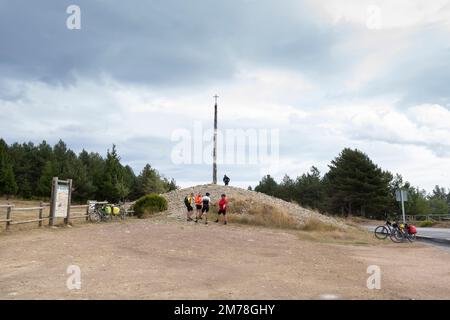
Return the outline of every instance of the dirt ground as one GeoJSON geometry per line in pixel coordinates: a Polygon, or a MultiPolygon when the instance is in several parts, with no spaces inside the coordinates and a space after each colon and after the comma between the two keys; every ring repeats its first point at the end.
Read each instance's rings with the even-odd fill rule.
{"type": "Polygon", "coordinates": [[[83,224],[68,228],[16,231],[0,234],[0,299],[320,299],[326,297],[345,299],[450,299],[450,252],[423,244],[342,245],[321,243],[302,239],[295,231],[274,230],[249,226],[197,225],[159,219],[142,220],[130,220],[123,223],[83,224]],[[381,269],[381,290],[368,290],[366,283],[368,277],[367,270],[368,265],[378,265],[381,269]],[[65,284],[69,276],[66,272],[69,265],[78,265],[81,270],[81,290],[69,290],[65,284]]]}

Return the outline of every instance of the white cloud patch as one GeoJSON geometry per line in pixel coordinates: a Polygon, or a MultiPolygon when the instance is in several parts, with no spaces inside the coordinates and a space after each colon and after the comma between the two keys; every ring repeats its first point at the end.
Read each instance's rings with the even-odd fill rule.
{"type": "MultiPolygon", "coordinates": [[[[247,184],[252,180],[256,182],[264,173],[269,173],[280,179],[286,172],[292,176],[300,175],[314,165],[325,171],[330,160],[345,147],[359,148],[367,153],[383,168],[403,173],[415,183],[430,189],[435,184],[447,185],[447,178],[441,169],[450,167],[450,109],[439,105],[420,105],[402,109],[395,106],[395,101],[360,101],[349,104],[309,108],[283,103],[283,97],[296,91],[307,93],[318,89],[299,75],[284,73],[279,70],[256,70],[242,72],[235,84],[227,84],[219,109],[221,129],[232,128],[279,129],[281,140],[280,161],[262,172],[260,167],[236,166],[231,169],[234,180],[247,184]],[[442,173],[437,174],[436,164],[442,173]],[[246,176],[239,178],[244,171],[246,176]]],[[[71,144],[103,151],[115,142],[125,152],[124,156],[138,171],[145,162],[156,163],[181,182],[196,179],[170,162],[170,152],[175,143],[170,141],[173,131],[182,128],[192,130],[194,121],[201,121],[207,129],[212,123],[212,87],[204,90],[211,92],[210,96],[200,96],[195,92],[166,91],[162,94],[141,86],[132,86],[106,79],[99,83],[80,78],[75,85],[67,87],[57,87],[42,83],[10,84],[13,88],[21,87],[21,98],[17,100],[0,100],[0,112],[5,115],[0,119],[0,123],[9,141],[46,140],[53,142],[60,138],[71,144]]],[[[208,181],[209,171],[207,165],[198,167],[198,181],[208,181]]]]}
{"type": "Polygon", "coordinates": [[[415,26],[443,22],[448,23],[450,16],[450,4],[449,0],[432,0],[430,1],[416,0],[319,0],[313,2],[318,9],[322,10],[330,18],[333,23],[342,23],[344,22],[357,23],[365,26],[373,14],[377,13],[370,8],[377,7],[380,9],[381,29],[417,27],[415,26]]]}

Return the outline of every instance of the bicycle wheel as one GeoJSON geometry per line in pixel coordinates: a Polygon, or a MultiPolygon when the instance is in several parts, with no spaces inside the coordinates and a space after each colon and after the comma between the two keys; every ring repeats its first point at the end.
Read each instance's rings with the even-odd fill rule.
{"type": "Polygon", "coordinates": [[[389,234],[389,230],[384,226],[380,226],[376,228],[374,232],[377,239],[383,240],[387,238],[389,234]]]}
{"type": "Polygon", "coordinates": [[[99,223],[101,220],[101,215],[96,211],[89,213],[89,220],[94,223],[99,223]]]}
{"type": "Polygon", "coordinates": [[[126,216],[126,211],[125,209],[121,209],[120,212],[120,218],[123,220],[125,220],[126,216]]]}
{"type": "Polygon", "coordinates": [[[406,238],[407,238],[409,242],[413,242],[416,241],[416,234],[412,234],[408,233],[406,236],[406,238]]]}
{"type": "Polygon", "coordinates": [[[405,238],[404,234],[400,230],[396,229],[390,234],[390,238],[393,242],[398,243],[403,242],[405,238]]]}

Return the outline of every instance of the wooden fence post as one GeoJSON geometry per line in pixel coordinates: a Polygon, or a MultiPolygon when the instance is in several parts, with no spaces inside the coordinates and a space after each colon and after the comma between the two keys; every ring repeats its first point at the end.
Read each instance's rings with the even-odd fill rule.
{"type": "Polygon", "coordinates": [[[42,223],[43,211],[43,203],[41,200],[40,204],[39,215],[39,227],[42,227],[42,223]]]}
{"type": "Polygon", "coordinates": [[[90,205],[91,201],[89,199],[87,202],[86,217],[86,221],[89,221],[90,205]]]}
{"type": "Polygon", "coordinates": [[[67,215],[65,219],[65,223],[66,225],[70,223],[70,209],[71,203],[72,185],[72,179],[68,179],[68,200],[67,215]]]}
{"type": "Polygon", "coordinates": [[[51,199],[50,208],[49,221],[49,225],[52,226],[54,225],[54,221],[56,209],[56,197],[58,178],[53,176],[52,183],[51,199]]]}
{"type": "MultiPolygon", "coordinates": [[[[11,214],[12,208],[10,205],[8,208],[7,206],[7,210],[6,219],[7,219],[6,226],[6,230],[9,230],[10,226],[11,214]]],[[[9,206],[9,203],[8,204],[9,206]]]]}

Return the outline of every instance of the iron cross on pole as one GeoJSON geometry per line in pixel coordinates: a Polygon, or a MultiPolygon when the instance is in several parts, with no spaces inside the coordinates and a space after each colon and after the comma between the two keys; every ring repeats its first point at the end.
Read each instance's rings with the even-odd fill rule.
{"type": "Polygon", "coordinates": [[[214,137],[213,144],[214,142],[213,157],[213,184],[217,184],[217,135],[218,127],[217,123],[218,107],[218,100],[219,96],[215,94],[214,99],[215,99],[214,116],[214,137]]]}

